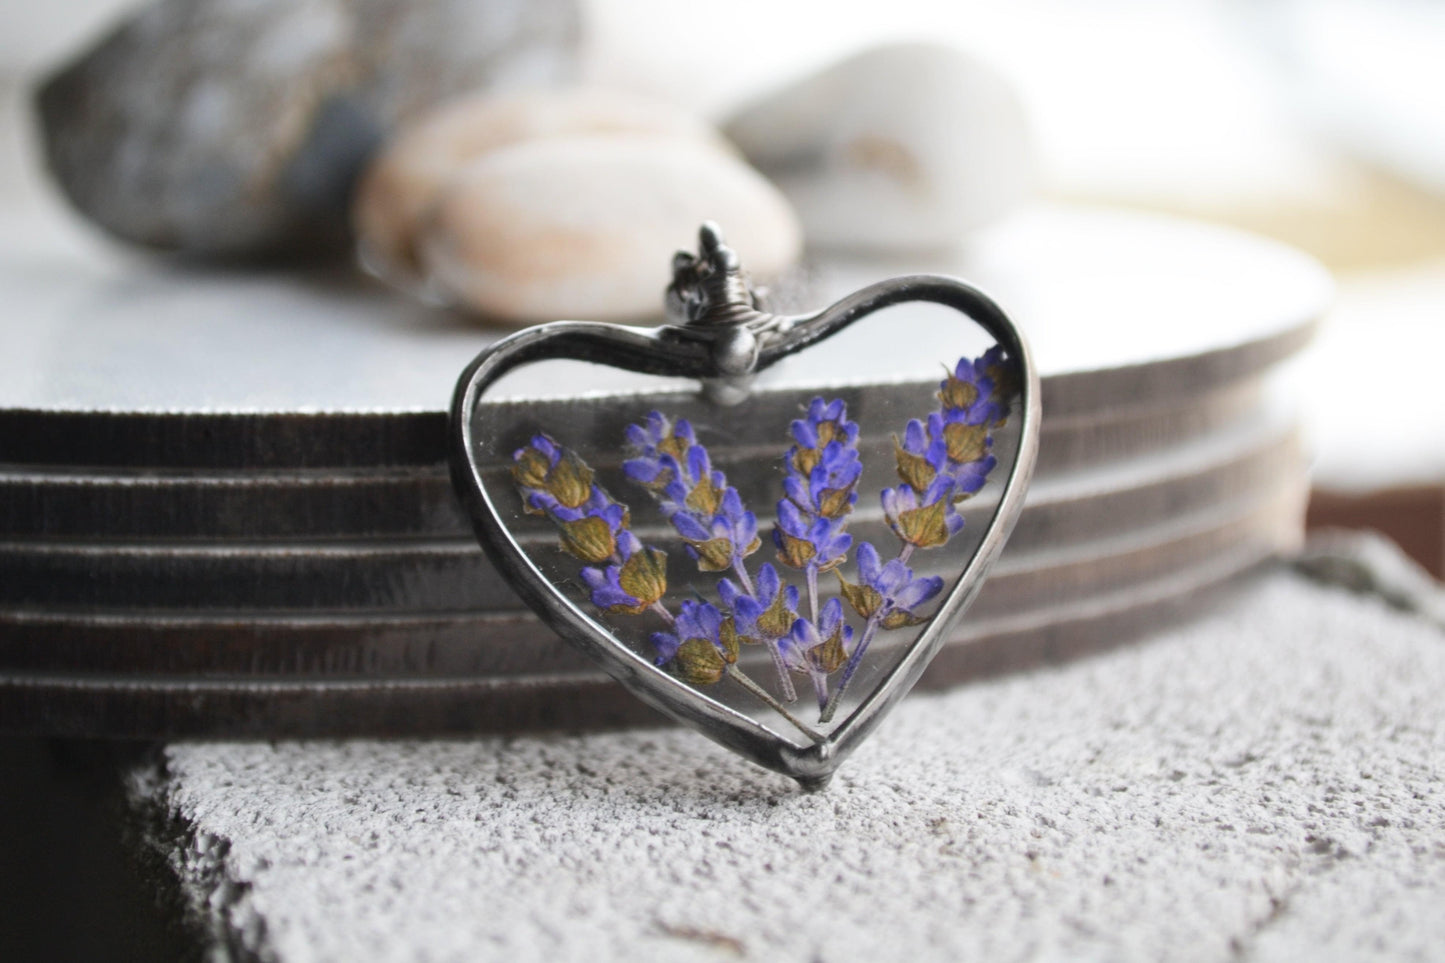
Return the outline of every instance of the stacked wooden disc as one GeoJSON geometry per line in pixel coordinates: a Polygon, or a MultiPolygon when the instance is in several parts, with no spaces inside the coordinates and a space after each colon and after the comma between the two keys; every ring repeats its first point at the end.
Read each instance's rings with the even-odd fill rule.
{"type": "MultiPolygon", "coordinates": [[[[51,267],[0,261],[5,356],[0,358],[0,728],[117,736],[438,732],[625,723],[654,718],[539,624],[484,561],[449,487],[444,414],[457,373],[493,333],[370,290],[302,278],[217,276],[133,263],[111,268],[76,261],[51,267]]],[[[992,577],[927,678],[935,686],[1110,645],[1198,606],[1211,590],[1299,541],[1306,483],[1294,414],[1271,387],[1276,364],[1302,346],[1329,296],[1329,281],[1315,263],[1281,246],[1227,231],[1139,216],[1053,211],[1018,218],[945,263],[821,263],[815,281],[823,300],[902,270],[939,270],[968,277],[991,292],[1029,332],[1044,376],[1044,426],[1039,468],[1022,518],[992,577]]]]}

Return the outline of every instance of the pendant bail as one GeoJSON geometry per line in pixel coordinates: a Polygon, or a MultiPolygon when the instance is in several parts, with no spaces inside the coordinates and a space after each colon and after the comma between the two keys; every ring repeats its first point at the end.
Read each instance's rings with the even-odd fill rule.
{"type": "Polygon", "coordinates": [[[665,294],[666,313],[669,324],[708,333],[717,369],[723,374],[719,377],[703,379],[704,394],[713,402],[725,406],[737,404],[748,396],[765,334],[782,328],[788,319],[765,312],[762,294],[753,286],[735,251],[726,244],[719,225],[709,220],[700,227],[698,255],[679,250],[673,257],[673,279],[665,294]]]}

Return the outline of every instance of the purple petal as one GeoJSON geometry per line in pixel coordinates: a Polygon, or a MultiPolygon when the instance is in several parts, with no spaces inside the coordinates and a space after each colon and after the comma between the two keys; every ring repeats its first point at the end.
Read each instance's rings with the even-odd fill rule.
{"type": "Polygon", "coordinates": [[[984,458],[961,465],[955,473],[954,477],[958,491],[970,494],[976,493],[985,485],[988,475],[996,465],[996,457],[989,455],[984,458]]]}
{"type": "Polygon", "coordinates": [[[940,472],[944,471],[949,461],[947,443],[941,435],[930,444],[925,455],[926,459],[935,472],[940,472]]]}
{"type": "Polygon", "coordinates": [[[713,537],[712,531],[698,521],[696,517],[684,511],[679,511],[671,517],[670,522],[678,532],[686,539],[693,541],[705,541],[713,537]]]}
{"type": "Polygon", "coordinates": [[[624,473],[629,479],[646,484],[652,482],[661,472],[663,467],[661,461],[651,458],[642,457],[623,461],[623,467],[624,473]]]}
{"type": "Polygon", "coordinates": [[[798,446],[804,449],[812,449],[818,447],[818,438],[814,424],[809,421],[795,420],[791,422],[791,432],[798,446]]]}
{"type": "MultiPolygon", "coordinates": [[[[720,502],[720,509],[722,513],[730,518],[739,518],[746,513],[740,496],[734,487],[726,487],[720,502]]],[[[717,487],[721,487],[725,484],[725,480],[721,473],[717,473],[714,483],[717,487]]]]}
{"type": "Polygon", "coordinates": [[[634,606],[638,604],[638,599],[623,590],[619,584],[620,566],[612,565],[603,569],[589,566],[582,569],[581,578],[591,591],[591,601],[595,606],[605,609],[617,605],[634,606]]]}
{"type": "Polygon", "coordinates": [[[767,608],[757,600],[748,596],[740,596],[733,607],[733,611],[737,630],[740,634],[748,636],[756,636],[760,634],[757,625],[757,620],[767,608]]]}
{"type": "Polygon", "coordinates": [[[740,517],[733,520],[730,529],[730,537],[739,551],[743,550],[757,538],[757,523],[755,515],[750,512],[744,512],[740,517]]]}
{"type": "Polygon", "coordinates": [[[905,450],[917,455],[922,455],[928,446],[928,442],[923,423],[916,419],[911,419],[905,429],[903,443],[905,450]]]}
{"type": "Polygon", "coordinates": [[[882,506],[886,516],[891,519],[896,519],[904,512],[918,507],[916,496],[912,488],[906,485],[901,485],[896,487],[883,489],[880,495],[882,506]]]}
{"type": "Polygon", "coordinates": [[[785,499],[779,502],[777,508],[778,527],[782,530],[795,538],[806,538],[808,533],[808,521],[798,507],[791,500],[785,499]]]}
{"type": "Polygon", "coordinates": [[[682,641],[675,635],[662,632],[655,632],[650,635],[650,640],[657,652],[656,665],[661,666],[673,660],[682,641]]]}
{"type": "Polygon", "coordinates": [[[824,603],[820,612],[820,633],[825,637],[831,636],[843,619],[843,613],[841,600],[835,596],[824,603]]]}
{"type": "Polygon", "coordinates": [[[938,576],[915,578],[903,587],[893,596],[892,601],[896,607],[910,612],[917,606],[937,595],[943,586],[943,579],[938,576]]]}
{"type": "Polygon", "coordinates": [[[686,451],[687,467],[690,481],[695,483],[710,476],[711,472],[710,461],[706,449],[699,445],[694,445],[686,451]]]}
{"type": "Polygon", "coordinates": [[[729,578],[722,578],[717,584],[719,595],[725,606],[734,610],[739,599],[746,597],[741,588],[729,578]]]}
{"type": "Polygon", "coordinates": [[[770,605],[778,592],[781,582],[775,567],[770,563],[764,563],[759,570],[759,574],[754,584],[757,590],[757,598],[770,605]]]}
{"type": "Polygon", "coordinates": [[[895,558],[883,566],[872,585],[880,594],[889,599],[895,598],[897,594],[907,583],[912,574],[904,562],[895,558]]]}
{"type": "Polygon", "coordinates": [[[953,479],[949,476],[940,473],[934,479],[924,494],[920,504],[927,506],[949,497],[953,490],[953,479]]]}
{"type": "Polygon", "coordinates": [[[800,617],[794,621],[787,637],[792,644],[803,650],[811,649],[820,644],[822,640],[816,628],[809,620],[800,617]]]}
{"type": "Polygon", "coordinates": [[[874,585],[880,571],[880,559],[876,549],[870,542],[861,542],[858,547],[856,555],[860,580],[863,584],[874,585]]]}
{"type": "Polygon", "coordinates": [[[811,508],[815,505],[809,485],[797,475],[789,474],[784,477],[783,484],[785,494],[790,501],[801,507],[811,508]]]}
{"type": "Polygon", "coordinates": [[[536,434],[531,441],[531,446],[546,455],[554,466],[561,454],[561,449],[550,437],[544,434],[536,434]]]}
{"type": "Polygon", "coordinates": [[[636,552],[641,549],[642,545],[639,539],[629,530],[623,529],[617,533],[616,543],[618,557],[625,562],[636,552]]]}

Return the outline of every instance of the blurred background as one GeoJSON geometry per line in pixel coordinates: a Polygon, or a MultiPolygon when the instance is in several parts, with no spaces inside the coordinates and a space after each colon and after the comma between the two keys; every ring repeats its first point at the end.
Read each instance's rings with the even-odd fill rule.
{"type": "MultiPolygon", "coordinates": [[[[1092,0],[802,2],[739,0],[704,7],[661,0],[586,0],[574,38],[556,47],[539,41],[536,70],[638,95],[723,126],[747,105],[863,49],[921,40],[956,48],[1012,92],[1026,125],[1020,132],[1004,117],[1000,134],[1028,153],[1027,177],[1005,179],[1006,205],[1031,200],[1129,208],[1235,226],[1291,244],[1320,259],[1337,280],[1337,300],[1313,344],[1290,372],[1292,389],[1302,400],[1313,452],[1311,524],[1383,530],[1437,578],[1445,574],[1445,404],[1440,387],[1445,348],[1445,3],[1434,0],[1092,0]]],[[[94,760],[19,742],[6,744],[8,772],[49,773],[51,780],[7,781],[0,872],[6,886],[0,944],[23,948],[26,958],[105,958],[179,952],[172,933],[147,921],[150,906],[111,833],[70,829],[105,824],[117,804],[112,789],[83,777],[94,760]]],[[[0,257],[55,250],[121,264],[149,256],[115,239],[66,200],[48,166],[32,98],[38,85],[148,4],[134,0],[51,0],[8,4],[0,14],[0,257]]],[[[494,296],[439,268],[444,293],[499,309],[494,296]]],[[[482,1],[504,34],[522,4],[482,1]]],[[[535,3],[527,16],[544,23],[552,7],[569,17],[573,3],[535,3]]],[[[282,70],[297,34],[282,33],[271,47],[282,70]]],[[[72,95],[69,103],[90,103],[92,130],[106,126],[105,107],[72,95]]],[[[293,9],[325,17],[328,4],[298,0],[293,9]]],[[[121,198],[83,200],[99,210],[121,198]]],[[[413,283],[420,299],[438,295],[413,283]]],[[[218,11],[246,6],[217,0],[218,11]]],[[[525,78],[530,62],[509,68],[525,78]]]]}
{"type": "MultiPolygon", "coordinates": [[[[1042,199],[1126,206],[1234,225],[1288,242],[1318,257],[1338,279],[1338,304],[1299,373],[1316,452],[1314,520],[1385,528],[1438,577],[1445,562],[1445,525],[1439,485],[1445,477],[1445,407],[1434,387],[1445,336],[1445,5],[1431,0],[1139,0],[979,2],[793,3],[740,0],[708,14],[662,0],[590,0],[579,8],[582,26],[571,69],[582,81],[646,95],[721,123],[752,99],[861,49],[893,41],[927,40],[956,47],[996,70],[1017,92],[1031,133],[1035,192],[1042,199]]],[[[0,163],[0,211],[17,228],[4,232],[0,245],[33,247],[61,234],[64,245],[109,245],[62,201],[44,173],[26,100],[30,87],[144,5],[134,0],[60,0],[45,4],[11,4],[3,14],[0,48],[5,123],[24,130],[6,137],[0,163]]]]}

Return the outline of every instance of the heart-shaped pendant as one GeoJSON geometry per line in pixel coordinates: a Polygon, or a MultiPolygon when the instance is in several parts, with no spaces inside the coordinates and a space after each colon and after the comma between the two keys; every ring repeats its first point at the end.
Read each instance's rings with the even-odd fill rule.
{"type": "Polygon", "coordinates": [[[544,621],[646,702],[761,764],[816,790],[916,681],[980,586],[1020,512],[1038,446],[1039,384],[1022,334],[988,297],[962,281],[936,276],[903,276],[869,286],[813,315],[766,314],[715,226],[703,225],[699,256],[679,252],[667,296],[668,323],[649,330],[590,322],[556,322],[518,332],[483,351],[461,375],[452,409],[453,476],[493,565],[544,621]]]}

